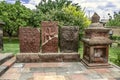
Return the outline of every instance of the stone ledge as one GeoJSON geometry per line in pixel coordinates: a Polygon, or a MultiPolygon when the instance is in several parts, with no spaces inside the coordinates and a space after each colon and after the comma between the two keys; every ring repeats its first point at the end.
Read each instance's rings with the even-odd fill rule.
{"type": "Polygon", "coordinates": [[[7,53],[5,54],[0,54],[0,65],[4,63],[6,61],[14,56],[12,53],[7,53]]]}
{"type": "Polygon", "coordinates": [[[0,76],[3,74],[15,63],[16,59],[17,58],[13,57],[9,59],[6,60],[8,61],[6,61],[1,65],[0,66],[0,76]]]}
{"type": "Polygon", "coordinates": [[[19,53],[21,54],[17,54],[16,57],[16,61],[19,62],[69,62],[80,61],[81,59],[80,58],[80,54],[76,53],[19,53]]]}

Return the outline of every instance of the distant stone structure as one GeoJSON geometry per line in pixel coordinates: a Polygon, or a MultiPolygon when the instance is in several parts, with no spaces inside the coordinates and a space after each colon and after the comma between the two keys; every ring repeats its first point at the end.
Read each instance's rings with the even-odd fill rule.
{"type": "Polygon", "coordinates": [[[70,53],[74,52],[78,52],[78,48],[79,44],[78,45],[79,41],[79,27],[71,26],[63,26],[62,28],[61,26],[60,33],[60,51],[63,52],[70,53]]]}
{"type": "Polygon", "coordinates": [[[36,28],[24,27],[26,28],[19,28],[19,34],[20,48],[20,52],[23,53],[35,53],[40,52],[40,30],[36,28]]]}
{"type": "Polygon", "coordinates": [[[95,12],[92,17],[91,19],[92,23],[96,23],[99,22],[100,18],[100,16],[95,12]]]}
{"type": "Polygon", "coordinates": [[[3,50],[3,25],[5,25],[5,23],[4,22],[0,22],[0,51],[3,50]]]}
{"type": "Polygon", "coordinates": [[[44,21],[41,23],[42,27],[42,53],[57,53],[58,51],[58,23],[56,22],[47,21],[44,21]]]}

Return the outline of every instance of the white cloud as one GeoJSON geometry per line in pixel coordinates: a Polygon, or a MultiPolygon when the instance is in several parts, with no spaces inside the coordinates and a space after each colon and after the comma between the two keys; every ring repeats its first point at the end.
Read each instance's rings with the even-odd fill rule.
{"type": "Polygon", "coordinates": [[[117,12],[120,11],[120,0],[71,0],[75,3],[79,3],[79,5],[83,8],[85,8],[86,15],[88,15],[92,16],[94,12],[97,12],[100,16],[102,18],[108,18],[108,14],[109,12],[112,16],[114,12],[117,11],[117,12]]]}
{"type": "Polygon", "coordinates": [[[35,5],[29,4],[22,4],[28,8],[32,9],[30,10],[36,9],[35,5]]]}
{"type": "Polygon", "coordinates": [[[36,9],[36,7],[34,6],[38,5],[41,0],[31,0],[27,3],[23,3],[23,5],[24,5],[28,8],[32,9],[36,9]]]}

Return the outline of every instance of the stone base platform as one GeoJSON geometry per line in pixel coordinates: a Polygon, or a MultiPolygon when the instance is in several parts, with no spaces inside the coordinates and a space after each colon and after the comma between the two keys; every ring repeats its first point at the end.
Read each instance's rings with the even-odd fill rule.
{"type": "Polygon", "coordinates": [[[111,65],[108,63],[88,63],[86,60],[82,59],[82,63],[84,64],[86,68],[91,68],[89,69],[96,68],[111,68],[111,65]]]}
{"type": "Polygon", "coordinates": [[[17,54],[16,57],[16,61],[19,62],[24,62],[28,63],[29,62],[76,62],[77,60],[77,62],[81,60],[80,58],[80,54],[76,53],[19,53],[21,54],[17,54]]]}

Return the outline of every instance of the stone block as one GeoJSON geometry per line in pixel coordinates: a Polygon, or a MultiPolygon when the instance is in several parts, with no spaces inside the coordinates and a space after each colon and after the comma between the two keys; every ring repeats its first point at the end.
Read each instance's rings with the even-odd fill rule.
{"type": "Polygon", "coordinates": [[[60,32],[60,51],[63,52],[67,53],[78,52],[79,40],[79,27],[71,26],[63,26],[65,27],[61,27],[60,32]]]}
{"type": "Polygon", "coordinates": [[[31,52],[35,53],[40,52],[40,30],[36,28],[33,28],[27,27],[25,28],[19,28],[19,34],[20,48],[20,52],[23,53],[33,53],[31,52]]]}

